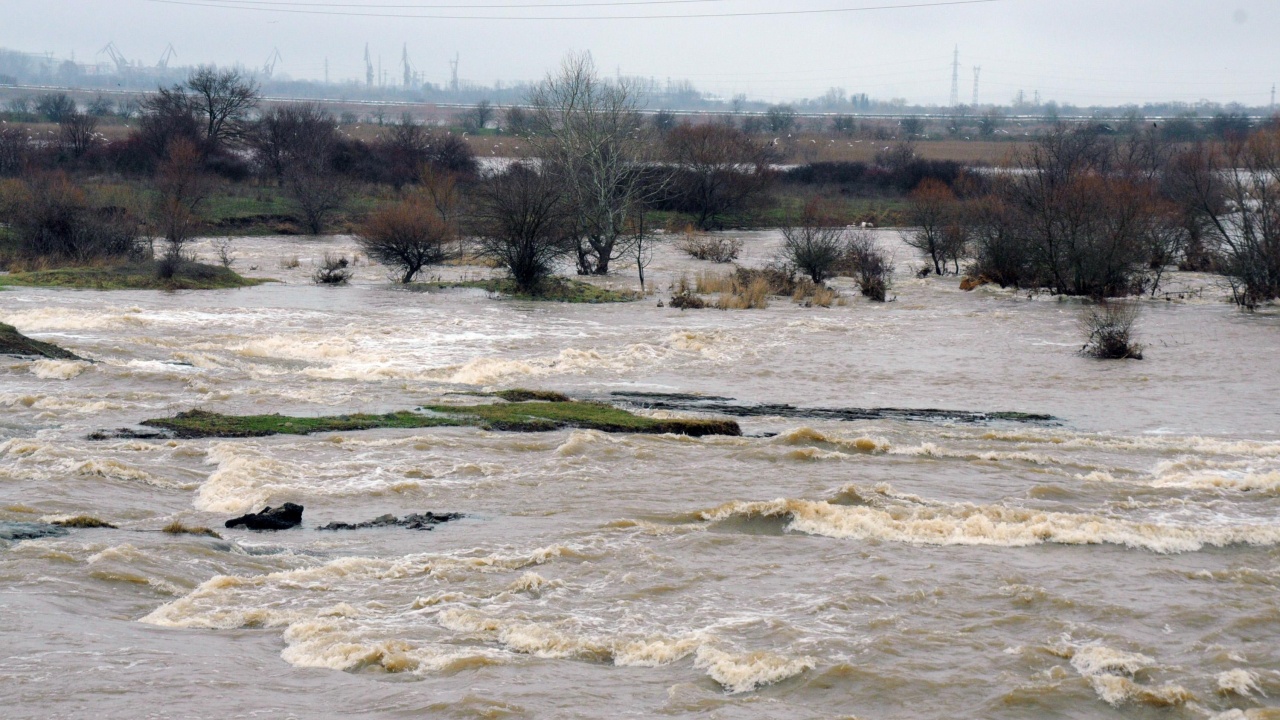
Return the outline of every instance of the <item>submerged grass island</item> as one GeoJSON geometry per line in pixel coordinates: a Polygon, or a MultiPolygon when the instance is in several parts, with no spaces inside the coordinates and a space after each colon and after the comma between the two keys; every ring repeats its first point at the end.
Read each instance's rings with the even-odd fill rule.
{"type": "Polygon", "coordinates": [[[473,405],[428,405],[413,411],[402,411],[384,414],[358,414],[318,417],[295,417],[280,415],[235,416],[196,410],[180,413],[174,417],[145,420],[142,425],[164,430],[184,439],[219,437],[260,437],[280,434],[301,435],[324,432],[365,430],[386,428],[477,427],[488,430],[514,432],[541,432],[565,429],[590,429],[608,433],[677,434],[698,437],[709,435],[741,436],[742,432],[736,421],[717,419],[658,419],[641,416],[603,403],[577,401],[538,391],[517,390],[494,394],[514,399],[500,403],[473,405]]]}

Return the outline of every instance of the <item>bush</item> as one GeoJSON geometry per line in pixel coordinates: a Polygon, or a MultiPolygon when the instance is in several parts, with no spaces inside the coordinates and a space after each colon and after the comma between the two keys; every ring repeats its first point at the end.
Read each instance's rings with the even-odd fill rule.
{"type": "Polygon", "coordinates": [[[851,234],[845,248],[845,253],[840,263],[841,269],[846,271],[857,280],[861,294],[869,299],[879,302],[885,302],[892,280],[893,266],[887,255],[878,246],[871,234],[865,231],[851,234]]]}
{"type": "Polygon", "coordinates": [[[348,259],[344,256],[336,256],[326,253],[321,264],[312,275],[313,282],[317,284],[330,285],[346,285],[353,275],[348,259]]]}
{"type": "Polygon", "coordinates": [[[119,207],[98,207],[93,204],[84,190],[73,184],[64,174],[39,175],[29,181],[8,183],[0,204],[17,240],[19,253],[26,256],[78,262],[96,259],[136,259],[146,254],[140,239],[139,224],[131,212],[119,207]]]}
{"type": "Polygon", "coordinates": [[[768,296],[770,292],[770,286],[768,280],[761,276],[756,276],[747,284],[735,283],[731,292],[721,294],[714,305],[719,309],[764,309],[768,307],[768,296]]]}
{"type": "Polygon", "coordinates": [[[521,292],[535,293],[544,280],[551,275],[557,262],[572,252],[575,246],[562,190],[552,178],[533,165],[520,163],[513,165],[504,172],[487,177],[477,188],[474,218],[482,256],[489,258],[507,270],[521,292]]]}
{"type": "Polygon", "coordinates": [[[1112,302],[1103,301],[1085,308],[1080,321],[1081,330],[1086,340],[1081,352],[1090,356],[1101,359],[1143,359],[1142,346],[1132,340],[1132,331],[1139,314],[1140,307],[1135,303],[1112,302]]]}
{"type": "Polygon", "coordinates": [[[737,259],[743,247],[743,240],[719,235],[699,233],[688,230],[681,234],[675,245],[679,250],[696,259],[712,261],[718,263],[727,263],[737,259]]]}
{"type": "Polygon", "coordinates": [[[687,276],[682,276],[678,282],[672,286],[672,295],[669,306],[683,310],[688,309],[702,309],[706,307],[706,302],[697,294],[702,291],[690,286],[687,276]]]}
{"type": "Polygon", "coordinates": [[[784,241],[780,257],[801,272],[809,276],[814,283],[821,284],[834,270],[845,252],[847,241],[847,228],[831,219],[815,201],[807,204],[798,222],[781,228],[784,241]]]}
{"type": "Polygon", "coordinates": [[[448,246],[456,239],[456,231],[442,218],[437,210],[422,198],[412,197],[378,209],[372,213],[358,231],[357,240],[370,259],[400,270],[400,283],[409,283],[423,267],[443,263],[449,256],[448,246]]]}

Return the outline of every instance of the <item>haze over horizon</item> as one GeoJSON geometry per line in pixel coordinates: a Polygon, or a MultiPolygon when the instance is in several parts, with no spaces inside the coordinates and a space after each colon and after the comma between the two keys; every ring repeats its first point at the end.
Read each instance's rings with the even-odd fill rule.
{"type": "Polygon", "coordinates": [[[726,97],[743,93],[756,100],[783,101],[819,96],[832,86],[882,99],[903,98],[914,104],[948,104],[953,47],[960,47],[960,102],[972,99],[974,65],[981,67],[980,103],[1008,104],[1017,93],[1083,106],[1198,100],[1266,106],[1280,67],[1280,48],[1271,40],[1280,25],[1280,4],[1266,0],[1182,0],[1078,1],[994,0],[928,4],[928,0],[798,0],[790,4],[758,0],[314,0],[112,0],[8,0],[7,21],[0,25],[0,47],[94,62],[107,42],[114,42],[129,60],[153,66],[169,42],[177,49],[176,64],[260,65],[279,48],[278,76],[323,80],[327,60],[332,81],[363,78],[365,42],[391,82],[399,79],[402,47],[426,82],[446,84],[455,52],[460,56],[460,78],[483,85],[538,80],[569,51],[591,51],[601,72],[690,81],[699,89],[726,97]]]}

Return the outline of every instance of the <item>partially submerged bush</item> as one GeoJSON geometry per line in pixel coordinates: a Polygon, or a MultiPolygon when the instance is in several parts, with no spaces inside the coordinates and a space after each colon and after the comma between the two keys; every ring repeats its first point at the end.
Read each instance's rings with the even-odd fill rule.
{"type": "Polygon", "coordinates": [[[846,246],[845,254],[840,263],[842,270],[846,271],[857,280],[861,294],[869,299],[879,302],[885,302],[892,281],[893,265],[884,251],[880,249],[870,233],[864,231],[851,234],[846,246]]]}
{"type": "Polygon", "coordinates": [[[354,272],[349,268],[350,262],[345,256],[335,256],[329,253],[325,253],[321,264],[312,275],[313,282],[317,284],[332,285],[347,285],[354,272]]]}
{"type": "Polygon", "coordinates": [[[688,309],[702,309],[706,307],[706,303],[699,295],[701,284],[700,279],[696,287],[691,285],[687,277],[682,275],[680,279],[671,286],[672,295],[669,306],[683,310],[688,309]]]}
{"type": "Polygon", "coordinates": [[[186,534],[213,537],[211,538],[221,539],[221,535],[214,531],[206,527],[187,526],[177,519],[162,528],[162,532],[175,535],[186,534]]]}
{"type": "Polygon", "coordinates": [[[1086,337],[1086,341],[1080,352],[1099,359],[1142,359],[1143,346],[1133,341],[1133,327],[1139,315],[1140,308],[1137,304],[1124,302],[1107,302],[1103,301],[1085,308],[1080,321],[1081,331],[1086,337]]]}
{"type": "Polygon", "coordinates": [[[55,520],[52,524],[57,526],[81,529],[94,529],[98,528],[117,529],[116,525],[110,523],[91,516],[81,515],[61,520],[55,520]]]}
{"type": "Polygon", "coordinates": [[[699,233],[690,230],[683,233],[675,244],[678,249],[691,257],[701,260],[706,260],[718,263],[727,263],[737,259],[743,248],[743,240],[715,234],[699,233]]]}
{"type": "Polygon", "coordinates": [[[722,293],[716,301],[715,306],[719,309],[764,309],[768,307],[768,297],[770,293],[770,283],[765,277],[757,275],[745,284],[735,280],[734,286],[731,292],[722,293]]]}
{"type": "Polygon", "coordinates": [[[780,257],[800,271],[811,278],[814,283],[821,283],[830,276],[837,267],[847,244],[847,228],[829,217],[816,201],[808,204],[798,221],[780,228],[784,239],[780,257]]]}
{"type": "Polygon", "coordinates": [[[423,267],[442,263],[450,254],[450,245],[456,241],[456,231],[434,206],[423,198],[414,197],[381,208],[373,212],[360,229],[356,238],[370,259],[398,269],[401,283],[409,283],[423,267]]]}

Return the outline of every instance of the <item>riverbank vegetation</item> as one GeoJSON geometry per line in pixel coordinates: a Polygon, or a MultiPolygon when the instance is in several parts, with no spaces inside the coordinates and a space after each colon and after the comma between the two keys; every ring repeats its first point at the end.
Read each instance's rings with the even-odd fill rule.
{"type": "Polygon", "coordinates": [[[1166,267],[1218,272],[1228,279],[1236,303],[1251,308],[1280,297],[1280,258],[1274,186],[1280,177],[1280,124],[1227,115],[1198,124],[1182,117],[1151,128],[1140,122],[1041,125],[1016,140],[1005,139],[999,114],[880,121],[849,116],[804,119],[781,105],[765,114],[682,121],[672,113],[644,113],[643,93],[626,81],[600,78],[589,56],[572,56],[527,93],[523,107],[462,117],[466,128],[424,124],[407,114],[399,120],[340,117],[320,103],[265,101],[253,79],[235,70],[195,69],[184,83],[162,88],[126,110],[128,128],[99,103],[84,107],[56,92],[8,109],[12,120],[52,123],[43,135],[15,122],[0,130],[0,177],[12,177],[0,187],[0,270],[129,266],[114,276],[34,275],[19,280],[73,287],[235,287],[235,272],[211,273],[187,249],[191,237],[237,234],[353,232],[368,257],[396,269],[405,284],[433,265],[474,257],[504,270],[520,297],[543,298],[554,274],[605,275],[634,267],[641,279],[659,229],[693,257],[730,263],[742,246],[713,233],[726,228],[778,227],[786,234],[786,261],[820,287],[831,272],[851,275],[869,299],[889,299],[890,261],[847,231],[849,226],[912,225],[907,242],[920,250],[930,274],[968,274],[973,280],[1069,295],[1108,297],[1158,292],[1166,267]],[[988,149],[983,157],[937,152],[937,143],[963,144],[968,136],[988,149]],[[476,138],[484,139],[493,161],[480,161],[476,138]],[[821,222],[800,220],[815,206],[823,207],[821,222]]]}

